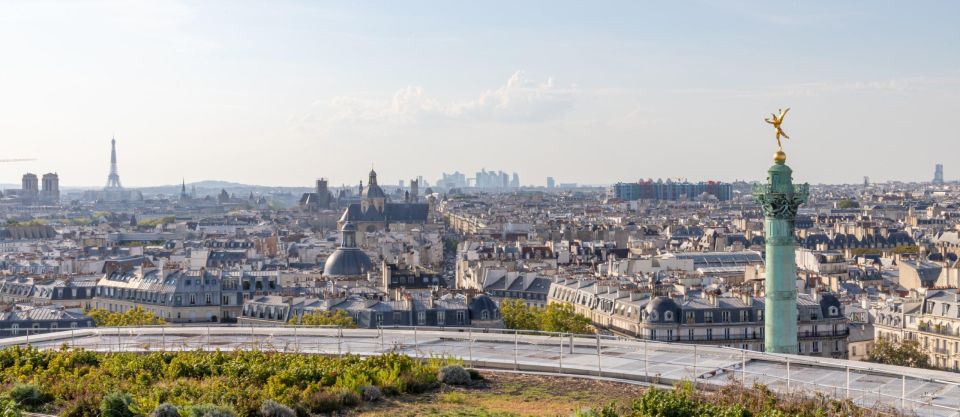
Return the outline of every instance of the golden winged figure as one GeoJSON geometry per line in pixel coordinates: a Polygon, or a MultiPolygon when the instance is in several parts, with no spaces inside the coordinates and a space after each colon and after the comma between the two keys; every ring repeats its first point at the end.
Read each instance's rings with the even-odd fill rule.
{"type": "Polygon", "coordinates": [[[781,125],[786,115],[790,108],[784,109],[779,109],[779,115],[771,113],[771,118],[766,118],[765,121],[770,124],[774,126],[776,133],[776,138],[778,145],[778,150],[782,151],[781,136],[785,138],[789,139],[789,136],[782,130],[781,125]]]}

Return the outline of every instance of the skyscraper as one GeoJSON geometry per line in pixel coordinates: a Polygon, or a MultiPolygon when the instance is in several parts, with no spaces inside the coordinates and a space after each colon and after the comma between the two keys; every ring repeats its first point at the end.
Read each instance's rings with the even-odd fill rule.
{"type": "Polygon", "coordinates": [[[792,184],[792,169],[785,164],[786,156],[781,150],[775,154],[775,163],[768,171],[767,184],[755,184],[753,192],[756,201],[761,205],[765,218],[766,260],[764,327],[764,348],[766,352],[794,354],[798,353],[798,316],[797,303],[795,243],[795,223],[798,207],[808,199],[808,184],[796,185],[792,184]]]}
{"type": "Polygon", "coordinates": [[[933,184],[943,184],[944,182],[943,171],[943,165],[941,164],[936,164],[935,167],[935,172],[934,177],[932,181],[933,184]]]}

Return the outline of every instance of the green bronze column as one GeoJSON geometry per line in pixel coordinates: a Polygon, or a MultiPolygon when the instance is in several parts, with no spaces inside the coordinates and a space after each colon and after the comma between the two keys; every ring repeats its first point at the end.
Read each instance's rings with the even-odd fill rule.
{"type": "Polygon", "coordinates": [[[765,217],[766,260],[764,330],[764,344],[766,352],[779,353],[797,353],[797,334],[798,330],[795,249],[795,219],[799,205],[807,201],[808,191],[808,184],[796,185],[792,184],[792,169],[785,164],[786,155],[779,149],[775,156],[775,163],[768,171],[767,184],[756,184],[753,191],[754,198],[762,207],[765,217]]]}

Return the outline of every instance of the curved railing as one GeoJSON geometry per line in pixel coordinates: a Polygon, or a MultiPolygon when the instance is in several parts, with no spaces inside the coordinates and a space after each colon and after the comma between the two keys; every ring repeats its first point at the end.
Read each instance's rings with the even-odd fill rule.
{"type": "Polygon", "coordinates": [[[51,350],[65,346],[105,352],[129,352],[215,350],[252,350],[333,355],[354,354],[366,356],[395,351],[417,357],[444,355],[459,357],[473,367],[585,377],[600,377],[635,383],[667,384],[689,379],[706,388],[721,386],[732,380],[746,384],[761,383],[775,391],[784,393],[800,391],[850,399],[860,405],[913,412],[919,415],[960,416],[960,374],[833,359],[763,353],[730,348],[648,341],[609,336],[469,328],[419,328],[347,329],[332,327],[266,326],[160,326],[156,327],[112,327],[73,329],[50,333],[0,339],[0,347],[29,345],[51,350]]]}

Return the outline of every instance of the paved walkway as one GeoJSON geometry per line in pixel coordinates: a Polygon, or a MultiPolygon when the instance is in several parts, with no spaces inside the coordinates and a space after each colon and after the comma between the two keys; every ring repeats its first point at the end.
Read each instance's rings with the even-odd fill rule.
{"type": "Polygon", "coordinates": [[[65,345],[97,351],[257,350],[301,353],[374,355],[389,352],[397,352],[420,357],[443,355],[458,357],[474,367],[555,373],[573,376],[597,376],[635,382],[670,384],[684,379],[719,386],[732,380],[763,384],[778,392],[819,392],[836,398],[850,397],[860,405],[895,408],[926,416],[960,416],[960,374],[792,355],[778,355],[724,348],[608,338],[531,335],[473,329],[386,329],[382,330],[286,327],[195,326],[186,327],[91,328],[0,340],[0,346],[26,345],[52,349],[65,345]]]}

